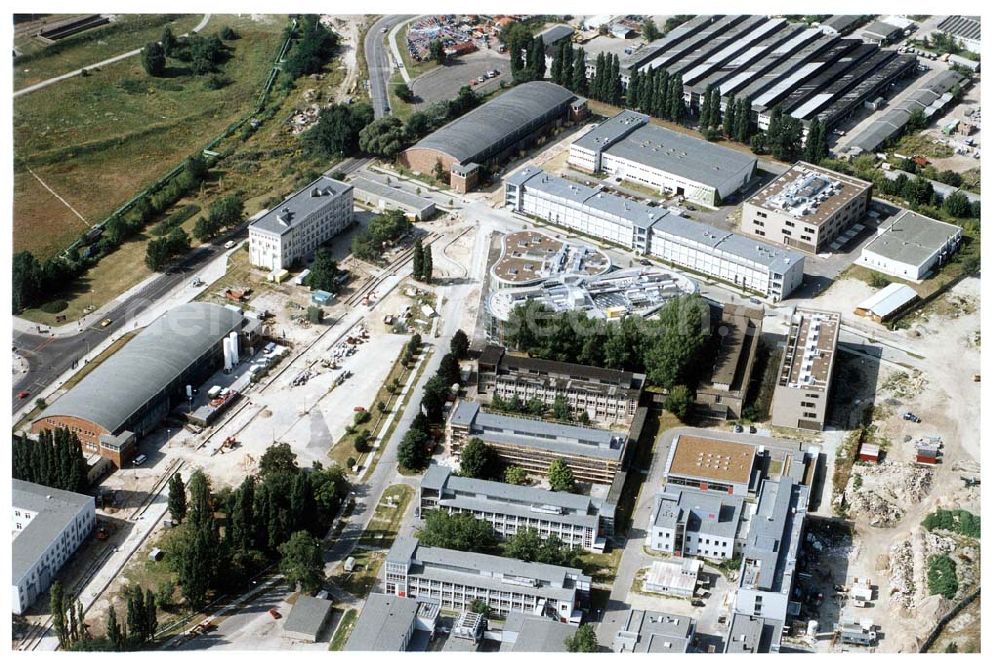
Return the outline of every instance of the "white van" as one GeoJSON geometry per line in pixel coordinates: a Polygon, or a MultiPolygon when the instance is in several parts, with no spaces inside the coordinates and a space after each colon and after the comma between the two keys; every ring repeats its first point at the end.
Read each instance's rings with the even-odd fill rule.
{"type": "Polygon", "coordinates": [[[147,459],[146,455],[142,454],[140,454],[135,458],[133,463],[137,466],[142,465],[147,459]]]}

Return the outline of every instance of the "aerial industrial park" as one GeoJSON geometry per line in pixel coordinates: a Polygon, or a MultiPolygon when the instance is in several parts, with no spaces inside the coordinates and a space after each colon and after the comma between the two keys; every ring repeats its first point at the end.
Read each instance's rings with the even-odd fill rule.
{"type": "Polygon", "coordinates": [[[959,15],[13,14],[12,652],[236,651],[542,653],[981,653],[981,68],[980,17],[959,15]]]}

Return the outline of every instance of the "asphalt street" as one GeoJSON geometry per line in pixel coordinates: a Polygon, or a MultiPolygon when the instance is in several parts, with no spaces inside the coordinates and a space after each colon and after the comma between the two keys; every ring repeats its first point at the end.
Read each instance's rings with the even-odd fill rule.
{"type": "Polygon", "coordinates": [[[413,15],[388,15],[381,18],[373,24],[366,34],[364,42],[364,52],[369,71],[370,94],[375,117],[379,118],[389,113],[390,109],[388,101],[388,82],[392,75],[394,68],[385,46],[386,32],[393,26],[402,21],[408,20],[413,15]]]}

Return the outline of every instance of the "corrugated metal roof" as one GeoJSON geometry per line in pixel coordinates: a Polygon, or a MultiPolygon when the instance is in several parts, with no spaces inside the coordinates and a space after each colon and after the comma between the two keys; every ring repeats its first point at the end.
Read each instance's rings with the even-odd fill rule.
{"type": "Polygon", "coordinates": [[[560,85],[542,81],[530,81],[522,84],[474,109],[419,141],[413,148],[435,150],[452,157],[459,163],[484,160],[516,140],[542,118],[553,115],[566,106],[577,96],[560,85]]]}
{"type": "Polygon", "coordinates": [[[917,297],[917,292],[909,286],[899,283],[891,283],[875,294],[859,304],[858,308],[869,312],[880,317],[884,317],[895,312],[917,297]]]}
{"type": "Polygon", "coordinates": [[[222,305],[194,302],[171,309],[155,320],[139,334],[40,414],[39,418],[58,416],[70,416],[93,422],[113,434],[118,432],[131,417],[153,398],[174,382],[177,377],[229,333],[242,324],[243,315],[222,305]]]}

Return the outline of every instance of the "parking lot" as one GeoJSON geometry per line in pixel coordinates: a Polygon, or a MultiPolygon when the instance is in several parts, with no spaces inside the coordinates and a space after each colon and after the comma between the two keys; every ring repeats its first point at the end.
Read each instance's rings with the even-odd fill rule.
{"type": "Polygon", "coordinates": [[[462,86],[470,85],[470,81],[476,79],[490,70],[498,70],[501,75],[474,85],[473,90],[481,94],[491,93],[500,87],[501,81],[510,81],[510,73],[509,58],[492,50],[481,50],[455,58],[446,65],[438,68],[414,80],[411,86],[418,109],[423,109],[433,103],[454,98],[462,86]]]}

